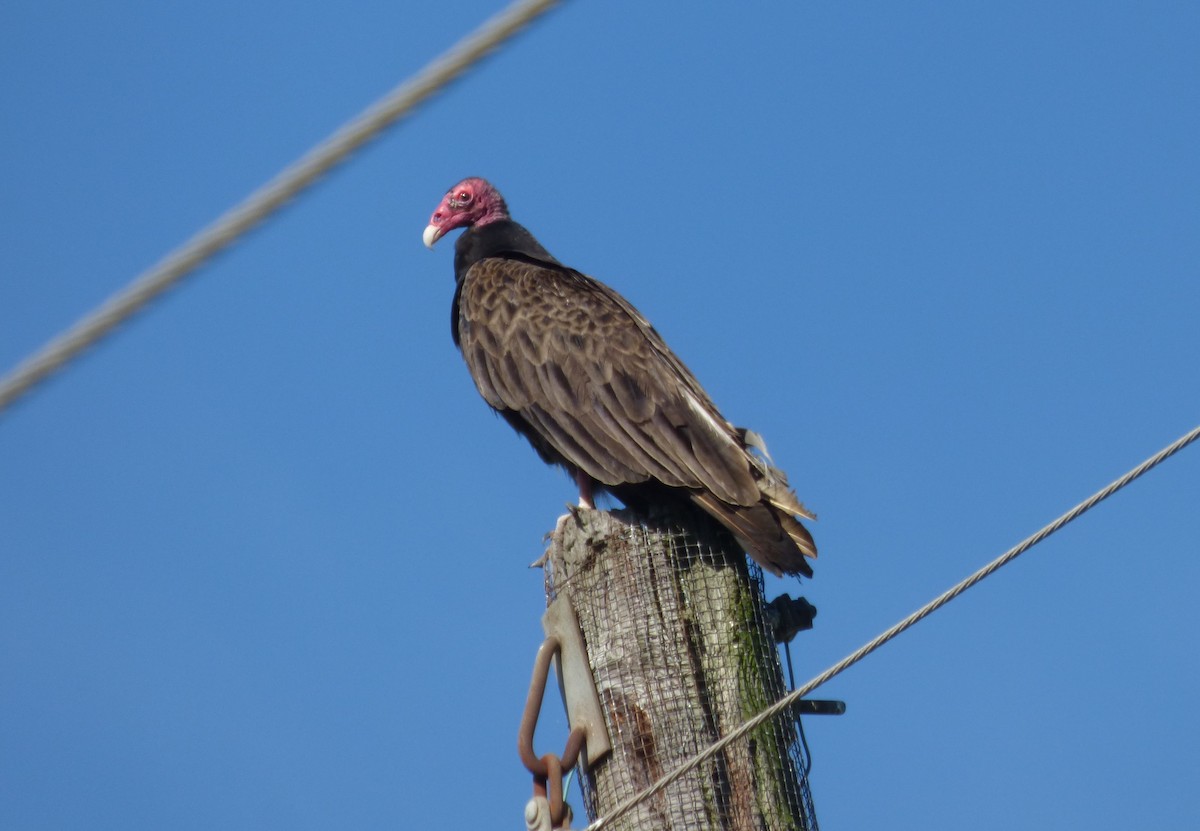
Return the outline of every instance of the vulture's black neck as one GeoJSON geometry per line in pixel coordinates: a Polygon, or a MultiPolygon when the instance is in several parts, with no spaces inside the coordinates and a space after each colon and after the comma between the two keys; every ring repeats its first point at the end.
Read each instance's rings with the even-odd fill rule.
{"type": "Polygon", "coordinates": [[[557,266],[561,265],[522,225],[507,219],[492,222],[480,227],[469,227],[456,241],[454,266],[456,281],[460,286],[470,266],[482,259],[492,257],[503,257],[535,262],[546,265],[557,266]]]}

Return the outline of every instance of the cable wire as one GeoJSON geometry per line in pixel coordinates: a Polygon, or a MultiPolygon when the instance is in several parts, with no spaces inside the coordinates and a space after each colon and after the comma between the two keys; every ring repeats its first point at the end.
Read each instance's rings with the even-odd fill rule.
{"type": "Polygon", "coordinates": [[[372,138],[418,106],[560,0],[517,0],[425,67],[422,71],[388,93],[222,216],[188,240],[18,366],[0,381],[0,413],[31,389],[165,291],[273,213],[372,138]]]}
{"type": "Polygon", "coordinates": [[[655,795],[768,720],[787,710],[799,700],[945,605],[1075,519],[1193,442],[1200,438],[1200,425],[1186,434],[1000,556],[864,645],[802,686],[793,691],[643,790],[620,803],[606,816],[600,818],[586,827],[585,831],[601,831],[643,801],[655,795]]]}

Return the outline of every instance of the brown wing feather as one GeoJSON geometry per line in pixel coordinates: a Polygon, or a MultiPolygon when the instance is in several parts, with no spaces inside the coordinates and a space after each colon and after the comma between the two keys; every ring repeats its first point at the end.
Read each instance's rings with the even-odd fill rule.
{"type": "Polygon", "coordinates": [[[694,501],[745,540],[757,560],[772,571],[810,572],[800,553],[816,556],[808,534],[787,512],[807,514],[787,487],[765,473],[771,469],[747,451],[740,432],[722,417],[697,381],[644,318],[615,291],[577,272],[509,259],[486,258],[469,267],[462,285],[458,313],[460,347],[481,396],[528,437],[545,460],[574,467],[607,487],[634,485],[652,480],[671,487],[688,489],[694,501]]]}
{"type": "Polygon", "coordinates": [[[684,378],[660,339],[646,337],[647,325],[611,292],[581,274],[509,260],[487,258],[470,267],[460,299],[460,339],[465,358],[481,394],[494,408],[519,412],[565,460],[607,486],[633,484],[655,478],[670,486],[708,489],[727,501],[757,500],[758,490],[733,430],[694,389],[689,372],[684,378]]]}

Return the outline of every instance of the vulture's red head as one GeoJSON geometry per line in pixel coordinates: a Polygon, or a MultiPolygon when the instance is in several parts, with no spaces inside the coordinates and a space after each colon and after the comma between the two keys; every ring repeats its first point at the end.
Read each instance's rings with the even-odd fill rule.
{"type": "Polygon", "coordinates": [[[479,226],[510,217],[502,195],[486,180],[475,176],[463,180],[448,191],[433,213],[423,234],[424,244],[430,248],[447,232],[457,228],[479,226]]]}

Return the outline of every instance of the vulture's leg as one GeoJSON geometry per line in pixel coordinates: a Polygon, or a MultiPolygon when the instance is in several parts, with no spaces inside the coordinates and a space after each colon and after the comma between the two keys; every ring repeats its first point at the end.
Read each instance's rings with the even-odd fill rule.
{"type": "Polygon", "coordinates": [[[595,507],[593,497],[594,492],[593,481],[587,474],[580,470],[576,470],[574,476],[579,492],[579,507],[593,511],[595,507]]]}

